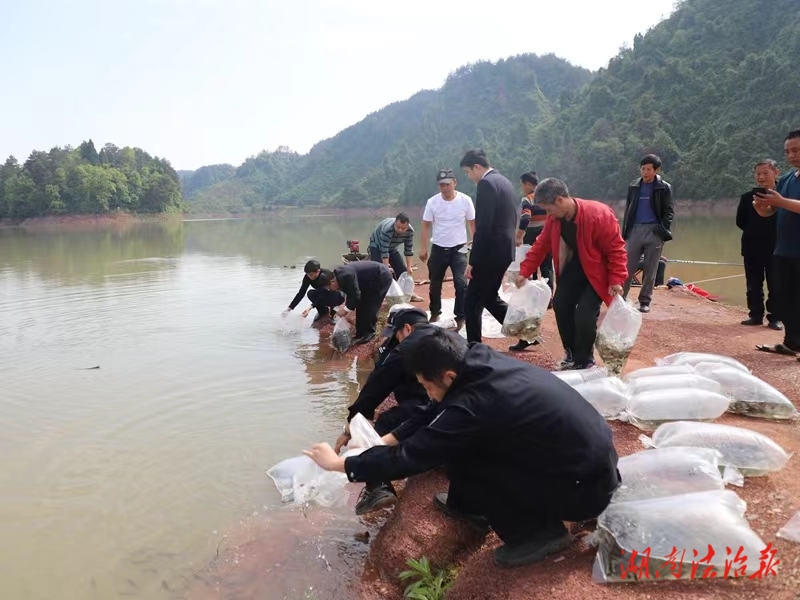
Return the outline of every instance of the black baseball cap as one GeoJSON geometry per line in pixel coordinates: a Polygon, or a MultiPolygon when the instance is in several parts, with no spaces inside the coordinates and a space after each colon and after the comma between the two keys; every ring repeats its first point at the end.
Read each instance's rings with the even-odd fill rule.
{"type": "Polygon", "coordinates": [[[437,174],[437,183],[452,183],[455,179],[455,175],[453,169],[440,169],[437,174]]]}
{"type": "Polygon", "coordinates": [[[387,325],[381,334],[381,337],[388,337],[392,336],[406,325],[413,325],[425,322],[428,322],[428,317],[425,312],[418,308],[406,308],[395,311],[389,314],[387,321],[387,325]]]}

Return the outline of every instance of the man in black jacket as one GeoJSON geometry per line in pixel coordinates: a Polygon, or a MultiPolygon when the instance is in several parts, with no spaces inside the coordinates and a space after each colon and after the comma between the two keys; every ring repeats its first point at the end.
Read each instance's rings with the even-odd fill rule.
{"type": "MultiPolygon", "coordinates": [[[[408,420],[420,415],[430,403],[427,393],[417,379],[415,374],[407,369],[406,358],[413,351],[417,342],[440,328],[435,325],[429,325],[427,314],[416,307],[396,311],[390,314],[386,328],[382,333],[393,347],[380,358],[356,400],[348,409],[347,424],[333,447],[337,453],[350,439],[349,423],[359,413],[370,421],[374,420],[375,411],[390,394],[394,393],[397,406],[383,412],[374,422],[375,431],[382,436],[390,433],[408,420]]],[[[368,482],[355,507],[356,514],[364,514],[396,503],[396,492],[389,481],[368,482]]]]}
{"type": "Polygon", "coordinates": [[[573,541],[563,522],[595,519],[607,506],[620,480],[610,427],[596,410],[570,386],[547,371],[503,355],[482,344],[468,344],[455,333],[440,330],[419,341],[407,361],[433,402],[427,413],[405,423],[382,439],[387,445],[373,447],[356,456],[341,458],[326,444],[317,444],[305,453],[325,469],[347,473],[349,481],[397,480],[444,465],[450,480],[449,492],[435,495],[434,504],[448,515],[478,524],[488,522],[505,544],[495,551],[495,562],[501,566],[516,566],[534,562],[567,547],[573,541]]]}
{"type": "Polygon", "coordinates": [[[317,314],[314,319],[315,323],[325,317],[333,317],[334,309],[344,302],[344,295],[324,288],[321,283],[330,281],[334,273],[326,269],[322,269],[319,262],[315,260],[309,260],[304,267],[304,275],[300,289],[291,302],[286,313],[290,312],[296,308],[308,291],[307,297],[313,304],[301,314],[306,318],[311,309],[317,309],[317,314]],[[320,280],[320,274],[326,276],[320,280]],[[309,286],[313,289],[308,290],[309,286]]]}
{"type": "Polygon", "coordinates": [[[629,186],[622,228],[622,237],[626,240],[628,278],[624,286],[624,295],[626,299],[641,258],[644,256],[642,286],[639,293],[639,310],[644,313],[649,313],[656,274],[664,243],[672,239],[671,228],[674,213],[671,186],[658,174],[662,165],[661,159],[652,153],[640,160],[640,169],[641,177],[629,186]]]}
{"type": "Polygon", "coordinates": [[[334,269],[332,278],[324,280],[325,286],[333,291],[341,291],[346,297],[345,304],[336,311],[341,318],[351,311],[356,310],[356,338],[352,345],[364,344],[375,337],[378,312],[393,280],[392,274],[387,266],[382,263],[367,261],[356,261],[334,269]]]}
{"type": "MultiPolygon", "coordinates": [[[[742,230],[741,245],[741,252],[744,262],[746,282],[746,296],[749,313],[748,319],[742,321],[742,325],[753,326],[763,325],[765,313],[764,292],[763,288],[766,277],[768,293],[766,304],[766,315],[769,328],[781,331],[782,327],[773,307],[776,290],[776,281],[772,259],[776,241],[776,224],[777,218],[775,214],[766,218],[759,216],[753,205],[755,194],[752,190],[741,196],[736,217],[736,226],[742,230]]],[[[776,161],[769,159],[759,161],[755,167],[755,179],[759,187],[774,190],[780,172],[776,161]]]]}
{"type": "Polygon", "coordinates": [[[460,163],[468,178],[477,185],[475,208],[475,231],[466,274],[469,284],[467,289],[465,310],[467,339],[472,342],[481,342],[481,321],[484,308],[496,319],[502,323],[505,318],[508,306],[500,297],[498,293],[505,273],[515,256],[515,241],[518,217],[517,210],[518,202],[513,186],[509,180],[491,167],[484,152],[480,150],[470,150],[465,154],[460,163]]]}

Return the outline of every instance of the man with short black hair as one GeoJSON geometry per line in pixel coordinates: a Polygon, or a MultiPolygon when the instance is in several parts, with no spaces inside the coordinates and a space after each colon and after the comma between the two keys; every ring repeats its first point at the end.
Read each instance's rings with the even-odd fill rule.
{"type": "Polygon", "coordinates": [[[508,306],[498,295],[505,273],[515,256],[518,201],[513,186],[509,180],[491,167],[484,151],[477,149],[466,152],[459,164],[469,179],[477,185],[475,227],[473,242],[465,275],[469,282],[467,289],[465,306],[467,339],[472,342],[482,341],[481,323],[483,310],[487,310],[500,324],[504,321],[508,306]]]}
{"type": "Polygon", "coordinates": [[[674,212],[671,186],[659,174],[663,162],[657,155],[649,154],[640,161],[640,178],[629,185],[622,229],[622,237],[626,242],[628,278],[625,283],[623,295],[626,299],[641,258],[644,256],[642,285],[638,296],[640,312],[649,313],[658,266],[664,243],[672,239],[671,228],[674,212]]]}
{"type": "MultiPolygon", "coordinates": [[[[367,419],[374,422],[374,428],[380,436],[387,435],[407,421],[422,414],[429,404],[427,392],[417,379],[415,374],[407,369],[406,357],[413,352],[417,342],[439,328],[435,325],[427,325],[427,313],[417,308],[399,309],[390,314],[385,328],[380,337],[388,337],[385,349],[354,403],[349,407],[347,421],[343,432],[336,441],[334,448],[337,453],[350,439],[349,423],[359,413],[367,419]],[[392,392],[397,403],[395,407],[383,412],[374,421],[375,411],[392,392]]],[[[393,505],[396,501],[396,493],[390,481],[368,482],[355,507],[356,514],[362,514],[393,505]]]]}
{"type": "Polygon", "coordinates": [[[437,322],[441,313],[441,291],[446,271],[449,267],[452,273],[455,292],[454,316],[459,330],[465,321],[465,308],[467,281],[465,276],[467,265],[467,226],[474,237],[475,229],[475,210],[471,197],[456,190],[456,180],[454,172],[450,169],[443,169],[438,172],[437,177],[440,193],[427,200],[422,220],[420,260],[427,263],[430,282],[430,322],[437,322]],[[429,260],[428,255],[428,242],[430,236],[432,247],[429,260]]]}
{"type": "Polygon", "coordinates": [[[320,275],[325,274],[327,278],[321,281],[328,281],[332,276],[332,272],[322,268],[317,260],[309,260],[304,267],[304,275],[300,289],[291,302],[286,312],[290,312],[296,308],[308,291],[307,297],[311,301],[312,305],[302,313],[304,318],[308,315],[311,309],[317,309],[317,314],[314,319],[315,323],[325,317],[333,317],[335,308],[344,303],[344,295],[324,288],[321,284],[320,275]],[[309,286],[313,289],[308,290],[309,286]]]}
{"type": "MultiPolygon", "coordinates": [[[[737,227],[742,230],[741,245],[741,253],[743,257],[746,281],[746,295],[749,317],[740,324],[748,326],[762,326],[765,317],[764,284],[766,278],[768,293],[766,301],[766,314],[768,326],[772,329],[781,331],[782,327],[775,311],[776,294],[777,290],[773,263],[776,235],[776,214],[764,219],[754,209],[754,191],[750,190],[741,196],[737,211],[736,220],[737,227]]],[[[756,182],[759,187],[767,189],[775,189],[777,179],[780,173],[777,162],[770,158],[757,162],[754,169],[756,182]]]]}
{"type": "Polygon", "coordinates": [[[356,338],[352,345],[365,344],[375,337],[378,313],[382,303],[392,283],[392,275],[387,266],[380,262],[366,261],[356,261],[333,270],[333,278],[322,280],[325,287],[335,291],[341,291],[346,297],[344,305],[338,309],[337,314],[343,318],[348,312],[355,311],[356,338]]]}
{"type": "Polygon", "coordinates": [[[409,217],[404,213],[399,213],[396,217],[383,219],[370,235],[368,248],[370,260],[377,262],[382,262],[393,270],[395,278],[399,277],[402,273],[412,270],[414,228],[410,223],[409,217]],[[398,247],[402,243],[404,247],[405,263],[401,256],[398,247]]]}
{"type": "Polygon", "coordinates": [[[755,194],[754,206],[759,214],[766,218],[776,213],[776,244],[774,254],[774,261],[778,285],[778,317],[782,320],[784,328],[784,340],[782,344],[757,346],[759,350],[783,355],[796,356],[800,351],[800,280],[800,128],[789,132],[784,141],[784,152],[788,162],[794,169],[779,179],[774,190],[755,194]]]}
{"type": "Polygon", "coordinates": [[[371,447],[355,457],[342,458],[327,444],[317,444],[305,453],[326,470],[344,472],[351,482],[398,480],[444,465],[450,481],[449,492],[436,494],[433,504],[451,517],[466,520],[481,528],[492,527],[504,544],[494,552],[495,563],[504,567],[519,566],[542,560],[545,556],[565,549],[574,541],[563,522],[596,519],[608,505],[620,481],[611,430],[601,415],[573,388],[544,369],[516,360],[479,343],[468,344],[458,334],[440,329],[418,341],[407,362],[433,402],[430,409],[383,438],[386,445],[371,447]]]}

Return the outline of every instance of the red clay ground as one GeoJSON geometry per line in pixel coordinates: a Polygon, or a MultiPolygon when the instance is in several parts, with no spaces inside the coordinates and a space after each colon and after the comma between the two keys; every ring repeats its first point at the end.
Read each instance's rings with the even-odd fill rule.
{"type": "MultiPolygon", "coordinates": [[[[511,600],[599,598],[620,600],[656,597],[665,600],[716,600],[724,598],[767,598],[779,600],[800,599],[800,545],[777,538],[775,534],[800,507],[800,462],[794,456],[783,470],[767,477],[747,479],[743,488],[733,488],[747,503],[747,517],[752,527],[765,542],[773,542],[781,562],[778,576],[759,581],[693,581],[599,585],[590,581],[595,552],[582,540],[567,551],[536,565],[510,570],[496,568],[492,562],[492,550],[501,543],[492,533],[480,546],[472,531],[441,516],[431,505],[431,495],[446,488],[446,479],[437,472],[410,479],[398,505],[372,544],[362,588],[362,598],[402,598],[402,588],[395,576],[405,568],[404,560],[426,555],[439,565],[457,564],[462,568],[448,598],[459,600],[502,598],[511,600]]],[[[764,328],[745,328],[738,323],[746,316],[741,309],[712,303],[683,290],[656,290],[651,314],[644,315],[644,324],[625,372],[652,365],[655,359],[679,351],[699,351],[726,354],[744,363],[757,375],[784,392],[799,407],[800,364],[797,360],[755,352],[755,344],[781,342],[781,334],[764,328]]],[[[800,425],[725,415],[716,422],[746,427],[768,435],[791,454],[800,451],[800,425]]],[[[563,353],[551,311],[543,327],[544,345],[515,356],[550,369],[563,353]]],[[[637,437],[643,432],[627,424],[611,422],[615,443],[621,457],[644,449],[637,437]]],[[[509,339],[486,340],[491,347],[506,351],[509,339]]],[[[426,299],[419,307],[427,307],[427,286],[418,286],[417,293],[426,299]]],[[[445,295],[452,295],[452,285],[446,284],[445,295]]],[[[426,276],[420,272],[414,275],[418,281],[426,276]]]]}

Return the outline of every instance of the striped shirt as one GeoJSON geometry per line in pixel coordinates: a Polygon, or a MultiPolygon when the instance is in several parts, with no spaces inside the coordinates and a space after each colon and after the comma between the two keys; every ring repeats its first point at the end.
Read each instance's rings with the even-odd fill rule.
{"type": "Polygon", "coordinates": [[[410,223],[406,232],[399,233],[395,230],[394,226],[396,219],[392,217],[382,220],[370,236],[369,241],[369,247],[377,249],[380,253],[382,259],[388,258],[391,249],[404,243],[404,256],[413,256],[413,240],[414,230],[410,223]]]}
{"type": "Polygon", "coordinates": [[[533,229],[543,227],[547,217],[545,210],[534,204],[533,200],[534,194],[530,194],[522,198],[521,203],[521,216],[519,226],[519,230],[524,231],[529,228],[533,229]]]}

